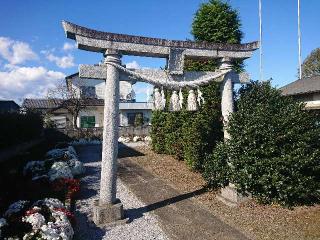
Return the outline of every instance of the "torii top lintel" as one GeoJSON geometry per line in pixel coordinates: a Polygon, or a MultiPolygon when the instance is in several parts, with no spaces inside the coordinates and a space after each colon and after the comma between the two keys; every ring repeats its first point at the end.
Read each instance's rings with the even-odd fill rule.
{"type": "MultiPolygon", "coordinates": [[[[66,21],[62,21],[63,27],[68,38],[76,40],[79,49],[103,53],[108,49],[113,49],[119,51],[120,54],[127,55],[145,56],[154,57],[163,57],[169,59],[176,60],[173,62],[183,62],[184,58],[193,59],[201,58],[208,59],[220,58],[241,59],[245,59],[251,57],[253,51],[259,48],[259,42],[254,42],[243,44],[228,44],[201,42],[189,41],[169,40],[163,39],[112,33],[93,30],[66,21]]],[[[175,69],[180,68],[179,66],[174,66],[175,69]]]]}

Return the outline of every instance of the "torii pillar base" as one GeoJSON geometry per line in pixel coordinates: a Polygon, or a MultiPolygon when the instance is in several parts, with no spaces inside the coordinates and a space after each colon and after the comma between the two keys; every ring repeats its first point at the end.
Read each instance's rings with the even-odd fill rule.
{"type": "Polygon", "coordinates": [[[235,188],[234,184],[229,184],[229,185],[221,189],[221,190],[220,194],[217,195],[217,199],[221,201],[228,206],[232,207],[236,207],[240,205],[238,204],[248,201],[250,198],[250,196],[245,196],[237,192],[236,188],[235,188]]]}
{"type": "Polygon", "coordinates": [[[94,200],[93,207],[93,222],[98,226],[109,226],[116,225],[127,222],[127,219],[124,219],[124,215],[123,206],[119,199],[117,199],[117,202],[113,204],[100,204],[98,199],[94,200]]]}

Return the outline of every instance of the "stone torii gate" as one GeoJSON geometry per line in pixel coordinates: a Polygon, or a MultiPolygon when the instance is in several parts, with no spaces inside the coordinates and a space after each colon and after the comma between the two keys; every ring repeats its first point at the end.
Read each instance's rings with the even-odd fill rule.
{"type": "MultiPolygon", "coordinates": [[[[228,123],[228,115],[233,112],[233,83],[245,83],[249,81],[248,74],[238,74],[232,70],[232,60],[249,58],[258,47],[259,43],[255,42],[244,44],[214,44],[205,42],[179,41],[111,33],[98,31],[79,26],[69,22],[63,21],[63,27],[68,38],[75,40],[79,49],[102,53],[104,57],[104,63],[97,66],[87,65],[79,65],[79,76],[83,78],[103,79],[106,80],[105,88],[103,137],[100,192],[99,200],[95,201],[93,214],[94,222],[98,225],[104,224],[118,220],[123,219],[123,208],[120,200],[116,199],[116,180],[118,145],[119,101],[119,81],[124,80],[136,80],[150,83],[158,87],[162,86],[169,89],[176,90],[183,88],[195,89],[200,86],[209,84],[212,80],[221,82],[222,99],[221,106],[225,127],[228,123]],[[163,58],[167,59],[167,70],[147,69],[128,69],[121,65],[121,55],[130,55],[163,58]],[[220,59],[221,63],[219,70],[212,72],[208,72],[184,71],[184,59],[220,59]]],[[[229,133],[224,128],[224,138],[229,139],[229,133]]]]}

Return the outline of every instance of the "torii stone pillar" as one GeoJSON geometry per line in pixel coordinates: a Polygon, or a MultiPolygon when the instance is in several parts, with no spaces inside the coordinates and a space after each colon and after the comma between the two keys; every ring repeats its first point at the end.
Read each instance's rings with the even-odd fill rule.
{"type": "Polygon", "coordinates": [[[104,108],[103,140],[102,147],[101,177],[100,188],[100,193],[99,200],[94,202],[94,210],[93,221],[98,225],[123,219],[123,207],[120,201],[116,199],[117,164],[118,146],[119,107],[119,70],[115,67],[113,65],[107,64],[109,62],[119,64],[121,63],[121,56],[115,51],[106,50],[105,55],[105,59],[104,66],[107,70],[107,76],[105,85],[104,108]]]}
{"type": "MultiPolygon", "coordinates": [[[[234,111],[233,87],[233,82],[235,81],[233,78],[234,74],[235,73],[231,72],[227,74],[226,74],[223,81],[221,85],[221,109],[223,120],[224,135],[224,139],[225,141],[231,138],[227,130],[227,126],[229,121],[229,117],[234,111]]],[[[220,70],[225,70],[232,69],[231,59],[227,58],[223,58],[221,62],[220,70]]]]}
{"type": "MultiPolygon", "coordinates": [[[[224,141],[228,141],[231,137],[227,130],[228,125],[230,116],[234,111],[234,105],[233,90],[234,82],[238,82],[237,81],[238,74],[232,71],[225,75],[224,79],[221,85],[221,109],[223,120],[224,141]]],[[[238,193],[233,183],[229,183],[227,187],[221,189],[221,193],[216,197],[227,205],[233,207],[246,200],[248,198],[238,193]]],[[[231,59],[227,58],[223,58],[221,62],[220,70],[232,69],[231,59]]]]}

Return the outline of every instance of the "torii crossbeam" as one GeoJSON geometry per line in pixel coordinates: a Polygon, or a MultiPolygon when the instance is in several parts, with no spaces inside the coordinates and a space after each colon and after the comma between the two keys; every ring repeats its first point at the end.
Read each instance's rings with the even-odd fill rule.
{"type": "MultiPolygon", "coordinates": [[[[95,201],[94,214],[94,222],[98,225],[117,220],[122,219],[122,205],[116,200],[116,179],[118,144],[119,100],[119,80],[136,80],[150,83],[158,87],[163,86],[175,90],[185,87],[192,89],[208,84],[212,81],[217,81],[222,82],[222,114],[226,125],[228,122],[228,116],[233,110],[233,83],[247,83],[249,79],[247,74],[238,74],[232,71],[232,61],[238,59],[246,59],[252,56],[253,51],[259,47],[259,43],[255,42],[244,44],[215,44],[203,42],[168,40],[162,39],[111,33],[98,31],[79,26],[69,22],[63,21],[63,26],[67,37],[76,41],[78,48],[84,50],[103,53],[105,58],[104,62],[98,66],[80,65],[79,72],[80,77],[106,80],[105,94],[103,138],[101,173],[100,194],[99,201],[95,201]],[[121,65],[121,55],[129,55],[155,57],[167,59],[167,70],[145,69],[128,69],[121,65]],[[222,62],[219,70],[212,72],[190,72],[184,71],[184,63],[185,59],[218,59],[222,62]]],[[[226,130],[224,130],[225,139],[230,138],[226,130]]]]}

